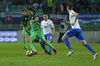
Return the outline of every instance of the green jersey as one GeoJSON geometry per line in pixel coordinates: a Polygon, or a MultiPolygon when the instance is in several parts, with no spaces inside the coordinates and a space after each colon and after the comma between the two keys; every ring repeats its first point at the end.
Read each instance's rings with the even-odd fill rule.
{"type": "Polygon", "coordinates": [[[31,23],[31,21],[35,19],[35,17],[38,17],[34,14],[31,18],[30,22],[29,20],[30,23],[32,32],[34,32],[34,33],[42,31],[40,26],[39,21],[36,21],[31,23]]]}
{"type": "Polygon", "coordinates": [[[28,22],[29,20],[30,22],[31,17],[27,15],[25,17],[23,16],[21,17],[22,25],[26,27],[28,22]]]}

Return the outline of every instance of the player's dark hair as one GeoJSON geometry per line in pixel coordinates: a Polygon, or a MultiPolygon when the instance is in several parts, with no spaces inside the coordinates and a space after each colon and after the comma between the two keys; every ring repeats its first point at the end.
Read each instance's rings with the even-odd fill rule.
{"type": "Polygon", "coordinates": [[[44,15],[48,15],[45,11],[44,15]]]}
{"type": "Polygon", "coordinates": [[[22,10],[22,12],[24,11],[26,10],[22,10]]]}
{"type": "Polygon", "coordinates": [[[74,8],[73,7],[72,3],[70,3],[66,6],[68,6],[68,10],[69,8],[70,10],[74,8]]]}
{"type": "Polygon", "coordinates": [[[30,7],[27,9],[34,12],[32,13],[36,13],[35,12],[34,8],[30,7]]]}

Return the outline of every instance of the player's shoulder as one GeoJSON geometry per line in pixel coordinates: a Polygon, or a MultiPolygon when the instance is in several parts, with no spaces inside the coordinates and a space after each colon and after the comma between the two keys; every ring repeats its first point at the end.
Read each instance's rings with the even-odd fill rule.
{"type": "Polygon", "coordinates": [[[46,20],[42,20],[41,23],[44,23],[45,21],[46,20]]]}
{"type": "Polygon", "coordinates": [[[52,20],[48,19],[48,22],[52,23],[52,20]]]}
{"type": "Polygon", "coordinates": [[[68,13],[73,14],[76,12],[73,10],[72,10],[68,13]]]}

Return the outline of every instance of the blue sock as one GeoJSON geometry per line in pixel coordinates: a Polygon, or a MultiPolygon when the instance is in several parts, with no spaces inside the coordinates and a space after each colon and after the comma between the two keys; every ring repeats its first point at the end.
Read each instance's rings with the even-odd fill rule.
{"type": "Polygon", "coordinates": [[[40,42],[41,47],[45,50],[46,50],[45,46],[43,42],[40,42]]]}
{"type": "Polygon", "coordinates": [[[68,40],[67,39],[63,39],[63,41],[69,49],[69,50],[73,50],[72,49],[68,40]]]}
{"type": "Polygon", "coordinates": [[[89,44],[87,44],[84,46],[94,54],[95,52],[89,44]]]}
{"type": "Polygon", "coordinates": [[[48,46],[50,54],[52,52],[52,48],[48,46]]]}

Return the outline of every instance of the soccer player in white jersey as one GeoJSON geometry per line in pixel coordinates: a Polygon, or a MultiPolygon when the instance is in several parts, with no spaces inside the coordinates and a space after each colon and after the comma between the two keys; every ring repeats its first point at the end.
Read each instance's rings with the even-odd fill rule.
{"type": "Polygon", "coordinates": [[[72,10],[73,8],[72,4],[71,3],[67,5],[67,10],[69,13],[69,18],[70,22],[67,21],[67,19],[64,19],[64,23],[65,22],[71,25],[72,29],[68,31],[63,35],[62,39],[63,41],[69,49],[70,50],[67,56],[70,56],[73,52],[74,54],[74,50],[72,49],[68,40],[69,37],[71,37],[75,36],[85,47],[93,53],[93,60],[96,60],[98,54],[94,51],[90,45],[86,42],[84,37],[82,33],[82,30],[78,22],[78,15],[80,15],[72,10]]]}
{"type": "MultiPolygon", "coordinates": [[[[41,27],[43,31],[45,37],[47,41],[47,42],[51,42],[52,40],[52,36],[55,30],[54,25],[52,21],[48,19],[48,17],[47,13],[44,13],[43,16],[44,19],[41,23],[41,27]]],[[[51,55],[52,49],[52,48],[48,46],[49,50],[49,53],[46,49],[44,43],[40,41],[41,47],[44,49],[45,53],[44,55],[47,55],[47,53],[51,55]]]]}

